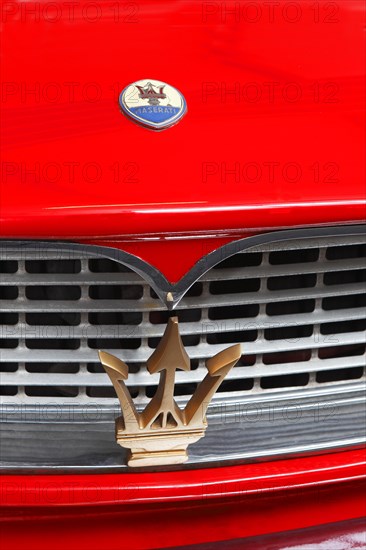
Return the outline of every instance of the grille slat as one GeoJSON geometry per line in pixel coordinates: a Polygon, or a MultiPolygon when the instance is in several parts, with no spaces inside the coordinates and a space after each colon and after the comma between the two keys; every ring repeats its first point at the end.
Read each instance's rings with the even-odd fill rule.
{"type": "MultiPolygon", "coordinates": [[[[132,284],[141,284],[141,277],[134,273],[93,273],[85,272],[66,274],[59,273],[56,279],[54,274],[48,274],[40,273],[34,274],[30,273],[16,274],[17,284],[26,286],[37,285],[84,285],[101,284],[109,285],[132,284]]],[[[241,275],[241,279],[262,278],[277,276],[288,276],[309,273],[322,273],[329,270],[329,262],[314,262],[281,266],[275,265],[268,265],[264,267],[262,262],[260,266],[252,267],[247,267],[241,275]]],[[[238,278],[238,271],[234,268],[229,268],[225,269],[212,269],[199,279],[206,282],[225,280],[234,280],[238,278]]],[[[361,269],[365,270],[365,263],[362,259],[350,261],[348,260],[338,260],[333,261],[331,266],[334,271],[347,271],[361,269]]],[[[14,283],[14,274],[2,274],[0,281],[0,286],[11,285],[14,283]]]]}
{"type": "MultiPolygon", "coordinates": [[[[58,300],[53,301],[54,308],[59,312],[63,313],[72,312],[121,312],[139,312],[155,310],[163,310],[167,309],[161,303],[150,300],[97,300],[81,299],[79,300],[72,300],[68,301],[58,300]]],[[[50,301],[44,300],[16,300],[12,301],[3,299],[1,307],[2,311],[22,312],[26,309],[27,312],[48,312],[50,309],[50,301]]]]}
{"type": "MultiPolygon", "coordinates": [[[[322,273],[329,270],[329,262],[309,262],[307,263],[298,263],[290,265],[269,265],[263,266],[263,263],[255,267],[247,267],[241,277],[243,279],[247,279],[259,277],[262,278],[277,276],[288,276],[309,273],[322,273]]],[[[228,268],[226,269],[213,269],[206,273],[200,280],[205,281],[236,280],[238,276],[238,272],[236,268],[228,268]]],[[[361,259],[352,261],[346,260],[332,261],[332,269],[335,271],[345,271],[361,269],[365,270],[365,262],[361,259]]]]}
{"type": "Polygon", "coordinates": [[[60,273],[55,278],[55,274],[46,274],[42,273],[32,274],[30,273],[2,274],[0,280],[0,286],[10,285],[14,285],[14,276],[16,276],[17,284],[26,286],[39,285],[50,285],[54,286],[63,285],[90,285],[97,284],[108,285],[141,284],[141,277],[133,273],[115,273],[111,274],[105,273],[88,273],[83,272],[79,273],[65,274],[60,273]]]}
{"type": "MultiPolygon", "coordinates": [[[[314,347],[314,339],[310,337],[308,338],[297,338],[290,340],[257,340],[253,342],[247,342],[243,343],[243,352],[247,354],[259,354],[294,351],[300,350],[311,349],[314,347]]],[[[35,350],[24,349],[20,351],[16,349],[6,349],[2,351],[3,360],[7,362],[13,362],[16,360],[34,362],[38,361],[43,362],[49,362],[51,353],[57,353],[57,361],[65,363],[75,361],[75,350],[64,350],[56,348],[35,350]]],[[[366,337],[366,331],[332,335],[321,335],[319,339],[316,343],[317,348],[331,347],[333,348],[347,345],[364,344],[366,337]]],[[[142,363],[147,361],[153,351],[153,348],[141,346],[137,349],[126,349],[122,350],[111,348],[106,348],[105,351],[115,354],[128,363],[142,363]]],[[[228,344],[209,344],[201,343],[195,346],[186,346],[186,351],[191,359],[198,359],[212,356],[228,347],[228,344]]],[[[76,352],[78,361],[87,362],[93,362],[97,361],[96,351],[88,348],[82,348],[76,352]]]]}
{"type": "MultiPolygon", "coordinates": [[[[259,294],[254,292],[231,294],[225,294],[220,298],[220,307],[227,307],[257,303],[271,303],[283,300],[290,301],[352,295],[364,293],[365,283],[353,283],[355,284],[325,286],[320,285],[315,288],[290,290],[292,291],[280,290],[276,291],[276,296],[272,293],[265,291],[259,294]]],[[[85,312],[96,311],[115,312],[122,311],[126,312],[145,311],[165,311],[166,307],[161,303],[157,301],[143,299],[139,300],[88,300],[82,299],[66,301],[55,300],[54,305],[58,312],[85,312]]],[[[33,300],[16,299],[12,300],[2,300],[1,308],[3,312],[21,312],[25,310],[35,312],[45,312],[49,311],[50,302],[45,300],[33,300]]],[[[183,298],[179,305],[179,309],[193,309],[209,307],[217,307],[217,298],[210,295],[205,297],[183,298]]]]}
{"type": "MultiPolygon", "coordinates": [[[[136,325],[91,325],[87,323],[74,326],[46,326],[38,325],[33,331],[30,325],[18,323],[14,325],[0,326],[0,338],[20,338],[27,335],[33,339],[56,338],[60,339],[69,338],[97,338],[102,336],[106,338],[123,338],[162,337],[166,325],[153,325],[147,322],[136,325]]],[[[218,331],[223,332],[230,332],[242,330],[280,328],[290,327],[294,325],[294,314],[286,315],[267,316],[262,314],[252,318],[244,318],[217,320],[208,319],[204,321],[181,323],[179,332],[183,335],[202,333],[206,334],[218,331]]],[[[334,311],[315,311],[318,323],[331,323],[365,319],[365,311],[360,307],[353,309],[342,309],[334,311]]],[[[314,311],[310,313],[296,314],[296,324],[301,325],[314,325],[314,311]]]]}
{"type": "MultiPolygon", "coordinates": [[[[218,399],[252,393],[258,395],[281,391],[284,395],[295,388],[323,387],[359,381],[363,375],[365,363],[365,237],[356,236],[325,237],[268,243],[246,251],[238,251],[204,274],[189,290],[176,307],[183,341],[192,362],[192,371],[177,372],[176,387],[180,399],[187,399],[205,374],[204,360],[234,343],[242,342],[243,356],[223,385],[218,399]]],[[[34,247],[1,249],[0,264],[0,369],[4,403],[63,403],[65,399],[76,404],[95,403],[105,404],[117,402],[109,381],[98,361],[97,348],[109,351],[127,362],[130,368],[128,383],[137,403],[142,404],[154,393],[159,377],[147,374],[145,364],[163,333],[169,316],[165,306],[142,277],[123,264],[84,250],[50,250],[35,243],[34,247]]]]}
{"type": "MultiPolygon", "coordinates": [[[[49,373],[45,374],[41,373],[31,373],[23,371],[21,372],[1,375],[3,386],[18,384],[26,386],[103,386],[110,387],[110,381],[106,374],[100,373],[74,373],[72,379],[69,374],[49,373]]],[[[227,380],[236,380],[257,377],[279,376],[286,374],[296,374],[300,373],[333,370],[344,368],[338,359],[318,359],[310,362],[290,363],[286,364],[284,369],[284,365],[257,365],[254,367],[237,367],[228,375],[227,380]]],[[[129,378],[131,386],[153,386],[157,384],[159,379],[159,375],[151,375],[147,373],[130,373],[129,378]]],[[[366,358],[365,354],[359,356],[347,358],[347,367],[351,368],[364,367],[366,358]]],[[[189,382],[199,382],[205,375],[207,371],[202,367],[190,373],[189,382]]],[[[176,372],[176,383],[186,383],[187,379],[184,372],[176,372]]]]}
{"type": "MultiPolygon", "coordinates": [[[[320,285],[315,288],[299,289],[289,291],[283,290],[276,291],[276,295],[265,290],[259,294],[253,292],[233,294],[225,294],[220,299],[220,307],[226,307],[256,303],[266,303],[277,302],[283,300],[289,301],[302,300],[313,298],[319,298],[357,294],[361,294],[365,291],[365,287],[364,283],[356,283],[347,285],[340,285],[332,287],[328,287],[320,285]]],[[[180,309],[185,309],[209,307],[217,307],[217,300],[212,296],[208,296],[203,298],[184,298],[179,305],[180,309]]]]}

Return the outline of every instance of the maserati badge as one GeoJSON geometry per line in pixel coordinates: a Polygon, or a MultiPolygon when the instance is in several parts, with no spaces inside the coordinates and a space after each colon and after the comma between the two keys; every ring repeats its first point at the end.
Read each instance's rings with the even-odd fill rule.
{"type": "Polygon", "coordinates": [[[147,368],[150,374],[160,373],[160,380],[154,396],[141,413],[137,411],[125,382],[128,377],[128,366],[120,359],[106,352],[99,351],[99,358],[115,389],[122,409],[122,415],[116,419],[116,442],[129,450],[128,466],[152,466],[184,463],[188,459],[187,450],[188,445],[197,441],[204,436],[207,425],[206,413],[209,403],[225,377],[241,356],[241,345],[237,344],[225,349],[206,361],[207,374],[199,384],[184,409],[180,408],[174,398],[175,372],[178,369],[185,371],[190,371],[190,361],[180,337],[177,317],[171,317],[164,334],[157,347],[147,362],[147,368]]]}
{"type": "Polygon", "coordinates": [[[182,94],[175,88],[163,82],[150,79],[143,79],[127,86],[121,93],[119,97],[119,104],[124,114],[133,121],[145,127],[155,130],[163,130],[176,124],[187,112],[186,102],[182,94]]]}

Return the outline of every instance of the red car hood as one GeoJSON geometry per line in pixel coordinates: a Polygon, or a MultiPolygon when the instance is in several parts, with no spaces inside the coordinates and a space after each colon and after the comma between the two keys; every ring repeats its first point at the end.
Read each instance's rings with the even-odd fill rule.
{"type": "Polygon", "coordinates": [[[266,228],[353,221],[363,219],[365,191],[363,85],[364,81],[363,18],[358,0],[320,6],[318,12],[306,1],[294,3],[277,2],[271,9],[261,4],[255,13],[241,3],[141,1],[137,3],[66,3],[20,2],[6,3],[3,12],[4,45],[2,115],[1,235],[13,237],[83,238],[141,234],[266,228]],[[146,77],[160,79],[178,88],[187,100],[188,114],[177,126],[157,133],[137,126],[125,118],[118,105],[118,93],[129,83],[146,77]]]}

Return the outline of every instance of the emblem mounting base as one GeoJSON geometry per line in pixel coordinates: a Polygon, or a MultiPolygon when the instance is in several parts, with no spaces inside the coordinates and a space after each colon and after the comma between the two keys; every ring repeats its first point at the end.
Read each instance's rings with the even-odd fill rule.
{"type": "Polygon", "coordinates": [[[202,428],[194,429],[188,427],[181,429],[172,429],[171,432],[164,430],[155,430],[147,432],[142,431],[142,434],[136,434],[132,437],[126,434],[123,417],[116,418],[116,440],[118,444],[125,448],[129,449],[127,465],[131,467],[161,466],[165,465],[180,464],[188,461],[187,446],[196,442],[205,435],[206,425],[202,428]]]}

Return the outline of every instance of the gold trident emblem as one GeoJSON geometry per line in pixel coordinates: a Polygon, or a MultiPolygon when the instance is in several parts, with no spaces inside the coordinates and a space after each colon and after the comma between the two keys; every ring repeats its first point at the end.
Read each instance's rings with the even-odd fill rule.
{"type": "Polygon", "coordinates": [[[187,450],[188,445],[197,441],[204,436],[207,427],[206,412],[210,401],[227,374],[237,362],[241,355],[241,345],[237,344],[225,349],[206,361],[207,374],[197,387],[193,395],[183,410],[179,408],[174,398],[175,370],[190,370],[190,360],[185,350],[180,336],[177,317],[171,317],[161,341],[147,362],[147,368],[151,374],[160,373],[160,379],[156,393],[143,412],[139,413],[136,409],[124,381],[128,378],[128,367],[123,361],[108,353],[99,350],[99,358],[115,389],[122,409],[122,415],[116,421],[116,442],[129,450],[128,466],[153,466],[183,463],[188,459],[187,450]]]}

